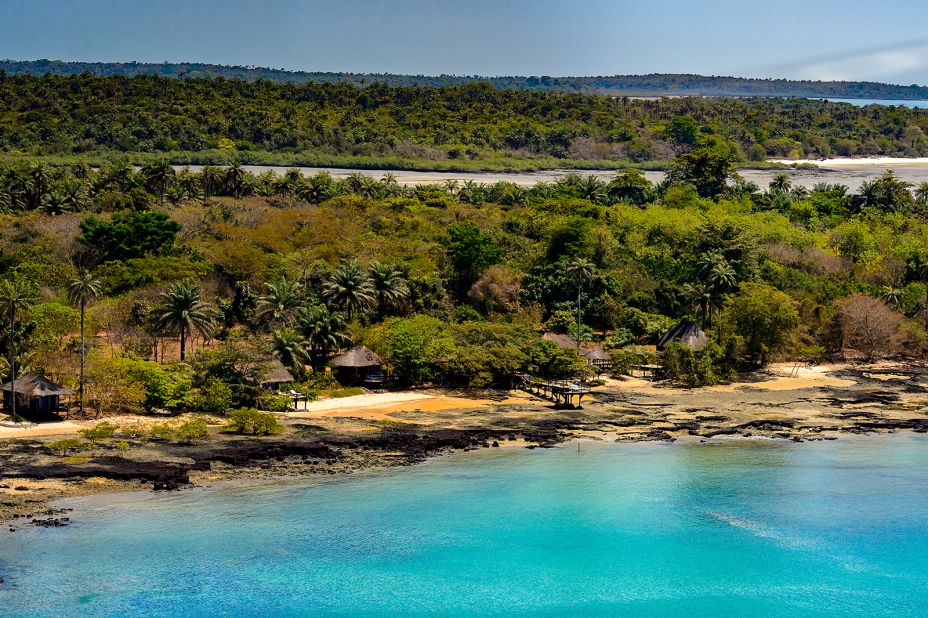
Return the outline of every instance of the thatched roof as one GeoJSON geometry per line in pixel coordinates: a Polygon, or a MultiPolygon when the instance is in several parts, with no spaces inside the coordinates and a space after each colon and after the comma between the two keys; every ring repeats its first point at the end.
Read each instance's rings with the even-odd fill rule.
{"type": "Polygon", "coordinates": [[[542,337],[543,340],[551,342],[557,345],[558,347],[568,349],[572,348],[577,349],[577,340],[565,334],[561,334],[550,332],[546,332],[542,337]]]}
{"type": "Polygon", "coordinates": [[[703,349],[708,342],[708,335],[693,322],[688,320],[682,320],[665,333],[658,343],[657,348],[659,351],[664,349],[668,345],[674,341],[679,341],[684,345],[695,351],[699,351],[703,349]]]}
{"type": "Polygon", "coordinates": [[[268,361],[271,368],[271,370],[268,375],[261,380],[261,384],[274,384],[290,382],[294,381],[294,377],[279,359],[274,358],[268,361]]]}
{"type": "MultiPolygon", "coordinates": [[[[31,397],[36,397],[73,395],[74,391],[58,384],[50,380],[41,374],[35,373],[28,373],[19,377],[15,381],[15,389],[16,393],[31,397]]],[[[12,392],[14,384],[11,382],[7,382],[0,387],[4,392],[12,392]]]]}
{"type": "Polygon", "coordinates": [[[357,368],[377,366],[381,366],[384,362],[381,357],[369,349],[362,345],[358,345],[347,352],[337,357],[333,361],[333,366],[338,367],[357,368]]]}
{"type": "Polygon", "coordinates": [[[581,351],[581,355],[585,358],[591,361],[609,361],[611,358],[609,353],[602,348],[598,347],[591,349],[585,349],[581,351]]]}

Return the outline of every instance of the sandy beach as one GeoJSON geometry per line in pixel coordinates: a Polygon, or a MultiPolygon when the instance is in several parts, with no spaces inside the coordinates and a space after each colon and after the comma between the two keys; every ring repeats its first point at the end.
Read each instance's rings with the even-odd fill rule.
{"type": "MultiPolygon", "coordinates": [[[[684,389],[637,378],[611,379],[595,388],[579,409],[557,409],[552,402],[518,391],[467,391],[427,390],[370,394],[312,402],[303,410],[279,415],[287,430],[283,435],[259,438],[219,433],[223,419],[210,418],[210,439],[194,444],[126,437],[128,448],[117,449],[108,443],[59,456],[43,445],[56,438],[76,435],[79,429],[95,425],[98,421],[66,421],[16,429],[0,427],[0,521],[24,516],[42,523],[61,514],[48,504],[56,498],[113,491],[173,489],[231,479],[266,479],[278,477],[349,473],[359,469],[412,464],[441,453],[514,443],[531,448],[552,446],[573,439],[620,441],[701,441],[759,437],[800,441],[837,439],[844,435],[906,431],[928,432],[928,367],[920,364],[890,362],[867,365],[820,365],[777,364],[732,383],[701,389],[684,389]]],[[[124,427],[143,427],[165,419],[124,416],[110,420],[124,427]]]]}
{"type": "Polygon", "coordinates": [[[813,164],[825,168],[860,167],[875,166],[890,167],[928,165],[928,157],[915,157],[911,158],[895,157],[840,157],[824,159],[775,159],[770,162],[791,165],[813,164]]]}

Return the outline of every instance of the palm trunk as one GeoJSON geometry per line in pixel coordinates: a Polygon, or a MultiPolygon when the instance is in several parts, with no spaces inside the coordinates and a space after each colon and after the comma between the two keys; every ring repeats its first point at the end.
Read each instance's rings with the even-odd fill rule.
{"type": "Polygon", "coordinates": [[[16,410],[16,387],[15,382],[16,378],[15,353],[15,336],[14,332],[15,324],[15,312],[11,307],[10,316],[10,356],[11,378],[11,418],[15,421],[17,415],[16,410]]]}
{"type": "Polygon", "coordinates": [[[186,333],[186,329],[182,327],[180,333],[180,360],[182,363],[185,359],[185,353],[186,333]]]}
{"type": "Polygon", "coordinates": [[[577,335],[576,339],[577,343],[577,347],[579,350],[581,343],[581,295],[582,285],[578,283],[577,310],[577,335]]]}
{"type": "Polygon", "coordinates": [[[82,416],[84,411],[84,395],[85,349],[85,302],[82,298],[80,305],[80,365],[79,388],[79,409],[82,416]]]}

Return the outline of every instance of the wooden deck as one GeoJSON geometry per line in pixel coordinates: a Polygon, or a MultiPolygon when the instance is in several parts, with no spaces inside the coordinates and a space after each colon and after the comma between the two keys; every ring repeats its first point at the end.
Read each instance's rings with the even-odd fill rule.
{"type": "Polygon", "coordinates": [[[581,382],[563,380],[555,381],[537,379],[529,375],[523,374],[518,377],[521,383],[521,388],[530,393],[553,402],[556,407],[567,408],[580,408],[582,398],[590,393],[591,389],[581,382]]]}

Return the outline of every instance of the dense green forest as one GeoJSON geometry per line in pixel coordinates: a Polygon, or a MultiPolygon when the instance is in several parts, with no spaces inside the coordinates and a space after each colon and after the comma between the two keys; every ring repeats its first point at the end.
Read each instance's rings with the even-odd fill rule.
{"type": "Polygon", "coordinates": [[[626,75],[578,77],[564,76],[500,76],[496,77],[444,75],[437,76],[360,73],[290,71],[283,69],[192,63],[137,63],[69,62],[42,59],[33,61],[1,60],[0,69],[10,74],[41,75],[76,75],[86,73],[102,76],[115,75],[129,76],[152,75],[175,78],[198,77],[219,77],[252,81],[260,79],[279,83],[346,82],[361,85],[378,82],[394,86],[427,86],[434,87],[484,82],[501,89],[594,94],[618,96],[758,96],[828,98],[898,99],[928,99],[928,88],[912,84],[907,86],[873,82],[815,81],[670,74],[626,75]]]}
{"type": "Polygon", "coordinates": [[[741,164],[762,162],[768,157],[812,157],[870,155],[916,156],[928,154],[928,111],[898,107],[853,105],[801,99],[671,98],[644,100],[587,95],[493,89],[487,83],[439,87],[392,87],[378,82],[363,87],[345,83],[276,84],[271,82],[216,79],[174,79],[151,76],[15,76],[0,74],[0,151],[8,156],[46,156],[69,161],[121,158],[139,162],[165,157],[176,163],[240,162],[446,169],[522,169],[560,167],[619,168],[629,165],[662,165],[694,146],[710,146],[741,164]]]}
{"type": "Polygon", "coordinates": [[[817,360],[831,356],[877,357],[905,354],[922,358],[928,349],[924,311],[928,270],[928,184],[912,188],[889,173],[851,195],[845,186],[792,187],[783,173],[764,189],[738,178],[731,161],[710,147],[694,148],[675,158],[665,182],[655,186],[634,169],[619,173],[608,183],[578,174],[526,188],[507,183],[402,187],[389,175],[378,181],[358,174],[337,181],[324,172],[307,178],[295,171],[254,176],[237,166],[176,171],[163,160],[136,170],[124,162],[93,169],[83,164],[59,166],[23,161],[0,168],[0,356],[74,386],[85,374],[88,405],[99,412],[156,409],[221,412],[234,407],[287,405],[267,398],[259,387],[270,357],[288,365],[304,392],[332,387],[323,369],[336,350],[361,342],[385,357],[395,386],[430,382],[466,386],[506,385],[520,371],[551,378],[582,375],[590,370],[575,349],[564,349],[539,338],[544,329],[606,346],[618,375],[632,363],[653,362],[653,344],[674,322],[687,317],[704,328],[712,342],[702,351],[671,345],[661,358],[671,379],[690,385],[711,383],[778,358],[817,360]],[[86,339],[86,372],[80,371],[81,343],[86,339]]]}

